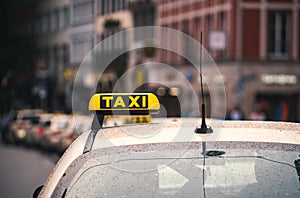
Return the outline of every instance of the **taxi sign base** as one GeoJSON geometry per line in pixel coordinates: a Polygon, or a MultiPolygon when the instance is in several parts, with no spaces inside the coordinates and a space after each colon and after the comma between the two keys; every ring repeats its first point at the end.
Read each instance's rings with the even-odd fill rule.
{"type": "Polygon", "coordinates": [[[91,132],[90,132],[85,145],[84,148],[83,153],[87,153],[87,152],[91,151],[93,144],[95,138],[99,130],[103,128],[104,116],[103,114],[100,114],[97,110],[94,116],[91,128],[91,132]]]}

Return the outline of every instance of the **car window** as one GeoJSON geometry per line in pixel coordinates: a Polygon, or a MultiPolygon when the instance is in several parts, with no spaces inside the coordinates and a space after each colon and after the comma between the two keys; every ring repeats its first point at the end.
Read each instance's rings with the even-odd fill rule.
{"type": "Polygon", "coordinates": [[[100,149],[94,151],[77,159],[68,169],[56,189],[54,196],[60,196],[65,192],[66,197],[74,197],[78,196],[91,197],[259,197],[283,197],[287,196],[292,197],[299,197],[299,180],[294,165],[294,160],[298,158],[300,148],[296,145],[261,143],[243,143],[222,142],[218,143],[207,143],[207,150],[211,156],[207,156],[204,160],[201,143],[174,143],[167,145],[159,144],[141,145],[100,149]],[[213,155],[224,154],[219,156],[213,155]],[[180,157],[177,153],[181,153],[180,157]]]}
{"type": "Polygon", "coordinates": [[[23,117],[22,120],[27,121],[29,121],[33,124],[38,124],[39,122],[40,117],[36,116],[25,116],[27,117],[23,117]]]}

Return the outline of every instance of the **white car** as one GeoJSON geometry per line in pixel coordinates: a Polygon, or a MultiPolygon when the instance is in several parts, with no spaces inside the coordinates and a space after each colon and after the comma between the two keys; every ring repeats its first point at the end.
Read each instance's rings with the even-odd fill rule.
{"type": "Polygon", "coordinates": [[[94,110],[95,114],[90,130],[79,136],[66,151],[42,187],[36,189],[35,196],[40,192],[40,197],[285,197],[299,197],[300,160],[298,155],[300,150],[300,124],[294,123],[224,121],[212,119],[208,121],[213,128],[207,127],[205,117],[202,117],[201,126],[199,127],[200,118],[164,118],[154,119],[151,124],[140,124],[110,127],[103,128],[103,124],[105,115],[111,115],[113,110],[122,116],[126,111],[133,115],[155,112],[160,109],[159,101],[153,94],[143,93],[128,94],[124,93],[104,94],[100,93],[92,96],[89,105],[89,110],[94,110]]]}
{"type": "MultiPolygon", "coordinates": [[[[140,124],[102,128],[95,135],[91,142],[91,131],[83,133],[73,142],[59,161],[45,182],[38,197],[208,197],[300,197],[299,183],[300,169],[296,164],[300,162],[300,123],[243,121],[215,121],[221,123],[212,129],[215,131],[211,134],[198,134],[194,133],[196,125],[201,121],[195,118],[169,118],[165,119],[155,119],[149,124],[140,124]]],[[[214,120],[208,120],[208,124],[213,124],[214,120]]]]}
{"type": "Polygon", "coordinates": [[[51,124],[49,128],[47,128],[43,134],[42,141],[42,145],[45,149],[60,152],[61,150],[61,145],[60,143],[62,138],[68,136],[73,133],[74,125],[73,121],[70,115],[60,114],[56,115],[54,115],[51,119],[51,124]]]}
{"type": "Polygon", "coordinates": [[[39,120],[38,124],[34,125],[31,130],[28,131],[28,140],[30,145],[37,146],[41,146],[43,137],[45,132],[48,130],[51,124],[51,119],[53,116],[53,114],[41,114],[39,118],[39,120]]]}

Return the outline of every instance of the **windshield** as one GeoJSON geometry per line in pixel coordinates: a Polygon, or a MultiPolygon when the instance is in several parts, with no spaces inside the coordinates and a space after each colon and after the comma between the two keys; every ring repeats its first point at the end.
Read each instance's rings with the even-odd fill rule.
{"type": "Polygon", "coordinates": [[[25,116],[27,117],[23,117],[22,120],[27,121],[29,121],[33,123],[38,123],[40,118],[41,117],[35,116],[25,116]]]}
{"type": "Polygon", "coordinates": [[[204,145],[201,143],[173,143],[168,145],[158,144],[129,146],[101,149],[93,151],[78,158],[68,169],[56,189],[54,195],[61,197],[63,193],[68,197],[179,197],[284,197],[299,197],[299,181],[296,170],[294,166],[294,161],[299,158],[300,147],[296,145],[261,143],[218,142],[218,143],[209,142],[204,145]],[[203,146],[206,146],[206,157],[203,156],[203,146]],[[183,154],[178,157],[178,152],[183,154]]]}

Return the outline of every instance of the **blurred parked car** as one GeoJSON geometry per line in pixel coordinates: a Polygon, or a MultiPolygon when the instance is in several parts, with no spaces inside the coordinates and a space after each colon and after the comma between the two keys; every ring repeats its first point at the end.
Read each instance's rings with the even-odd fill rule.
{"type": "Polygon", "coordinates": [[[39,109],[30,109],[26,110],[20,110],[17,114],[17,116],[16,121],[11,124],[9,131],[8,138],[9,142],[20,143],[24,143],[29,142],[29,135],[28,131],[30,131],[34,126],[35,125],[39,123],[40,115],[45,112],[44,111],[39,109]]]}
{"type": "Polygon", "coordinates": [[[51,119],[51,123],[49,128],[44,132],[42,140],[42,147],[46,149],[46,150],[58,152],[60,149],[60,141],[62,137],[67,135],[71,134],[73,129],[73,125],[71,122],[70,116],[68,115],[62,114],[60,115],[54,115],[51,119]]]}
{"type": "Polygon", "coordinates": [[[53,114],[42,114],[40,117],[39,122],[37,125],[33,126],[33,128],[29,131],[28,132],[28,136],[29,138],[27,139],[29,144],[35,146],[41,146],[42,141],[44,133],[48,130],[51,124],[51,119],[53,116],[53,114]]]}

